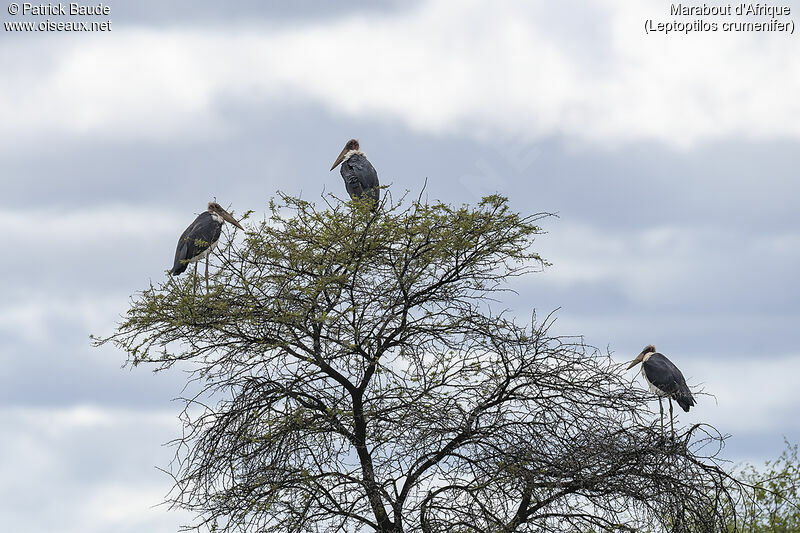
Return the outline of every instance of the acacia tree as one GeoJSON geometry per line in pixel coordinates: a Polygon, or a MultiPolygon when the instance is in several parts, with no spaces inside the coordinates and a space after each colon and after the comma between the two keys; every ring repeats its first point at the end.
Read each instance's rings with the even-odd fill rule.
{"type": "Polygon", "coordinates": [[[798,445],[785,440],[785,448],[779,458],[769,461],[759,470],[750,464],[742,473],[742,477],[753,488],[753,498],[744,501],[739,513],[742,518],[738,531],[746,533],[795,533],[800,531],[800,459],[798,455],[798,445]]]}
{"type": "Polygon", "coordinates": [[[390,201],[373,214],[368,203],[325,199],[323,207],[283,195],[270,204],[270,218],[250,226],[243,243],[228,242],[217,251],[209,294],[197,293],[193,276],[170,280],[139,293],[114,335],[97,342],[112,342],[128,353],[130,363],[189,369],[194,386],[182,415],[183,430],[170,471],[175,483],[170,502],[198,514],[192,528],[226,531],[301,531],[456,532],[689,530],[719,530],[729,521],[737,486],[714,459],[721,437],[709,427],[695,427],[667,440],[645,402],[650,399],[608,356],[586,346],[580,338],[551,335],[551,317],[524,326],[492,308],[514,278],[540,270],[545,263],[532,248],[545,214],[523,216],[510,210],[505,197],[489,196],[475,206],[454,207],[441,203],[390,201]]]}

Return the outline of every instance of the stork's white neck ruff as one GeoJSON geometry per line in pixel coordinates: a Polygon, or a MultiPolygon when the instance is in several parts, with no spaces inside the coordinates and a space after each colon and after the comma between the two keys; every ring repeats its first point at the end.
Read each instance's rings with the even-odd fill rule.
{"type": "Polygon", "coordinates": [[[224,219],[218,214],[214,212],[209,211],[214,221],[215,221],[220,224],[224,224],[224,219]]]}
{"type": "Polygon", "coordinates": [[[346,162],[349,158],[355,155],[360,155],[364,156],[365,154],[362,152],[358,150],[349,150],[344,156],[342,160],[342,163],[346,162]]]}

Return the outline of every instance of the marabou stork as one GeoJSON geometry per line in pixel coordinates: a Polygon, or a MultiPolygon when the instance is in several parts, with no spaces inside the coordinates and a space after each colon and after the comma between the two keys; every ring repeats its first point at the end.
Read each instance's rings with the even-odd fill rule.
{"type": "Polygon", "coordinates": [[[648,345],[642,351],[629,365],[628,370],[641,362],[642,366],[641,372],[651,391],[658,396],[661,416],[662,434],[664,430],[662,398],[666,396],[669,400],[671,428],[674,439],[674,428],[672,398],[676,401],[684,411],[688,412],[691,406],[695,405],[695,401],[680,370],[664,355],[657,352],[654,345],[648,345]]]}
{"type": "Polygon", "coordinates": [[[330,170],[341,164],[340,172],[345,184],[348,193],[352,199],[367,197],[373,200],[372,211],[376,210],[379,199],[379,183],[376,171],[363,152],[359,151],[359,141],[351,138],[347,143],[335,161],[330,170]]]}
{"type": "Polygon", "coordinates": [[[175,254],[173,268],[169,271],[169,275],[178,275],[185,271],[189,263],[195,263],[195,275],[197,267],[197,262],[204,258],[206,259],[206,268],[205,273],[207,293],[208,291],[208,255],[216,244],[221,234],[221,229],[225,221],[229,222],[238,228],[244,229],[231,215],[216,202],[209,202],[207,210],[199,215],[186,229],[179,238],[175,254]]]}

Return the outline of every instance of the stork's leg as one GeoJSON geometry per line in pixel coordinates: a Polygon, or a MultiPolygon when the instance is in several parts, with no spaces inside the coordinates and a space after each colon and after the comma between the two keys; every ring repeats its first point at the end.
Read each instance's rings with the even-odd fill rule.
{"type": "Polygon", "coordinates": [[[673,413],[673,406],[672,401],[670,396],[669,399],[670,415],[671,431],[673,440],[674,440],[675,434],[674,428],[673,413]]]}
{"type": "Polygon", "coordinates": [[[661,426],[662,436],[664,433],[664,420],[663,422],[664,415],[662,399],[659,395],[659,397],[660,417],[661,422],[661,426]]]}
{"type": "Polygon", "coordinates": [[[209,262],[208,255],[206,255],[205,268],[205,275],[206,291],[207,295],[209,294],[209,290],[208,271],[208,264],[209,262]]]}
{"type": "Polygon", "coordinates": [[[197,262],[195,262],[194,265],[194,276],[192,281],[193,289],[193,297],[196,296],[196,287],[197,271],[198,267],[197,266],[197,262]]]}

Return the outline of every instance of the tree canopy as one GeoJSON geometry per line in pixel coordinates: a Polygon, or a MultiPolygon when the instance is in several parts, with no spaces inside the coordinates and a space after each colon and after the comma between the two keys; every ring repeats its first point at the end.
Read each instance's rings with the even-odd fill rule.
{"type": "Polygon", "coordinates": [[[793,445],[786,440],[784,450],[777,459],[767,461],[763,468],[757,469],[751,465],[744,469],[741,477],[753,489],[753,498],[743,501],[739,514],[742,524],[741,531],[748,533],[800,533],[800,461],[797,444],[793,445]]]}
{"type": "Polygon", "coordinates": [[[716,531],[726,528],[740,493],[717,459],[723,437],[708,425],[682,429],[674,440],[665,436],[646,402],[651,398],[609,357],[575,337],[551,335],[552,315],[536,320],[533,301],[524,324],[502,308],[502,293],[512,289],[513,279],[540,271],[547,263],[533,250],[546,214],[522,215],[511,210],[505,197],[488,196],[474,206],[389,198],[373,213],[368,202],[326,199],[322,206],[284,195],[271,202],[267,219],[249,225],[243,242],[220,243],[207,294],[193,276],[167,280],[140,291],[114,334],[97,342],[112,342],[127,352],[130,363],[165,370],[177,365],[192,372],[171,472],[175,485],[169,501],[197,513],[195,527],[223,531],[525,532],[534,531],[716,531]]]}

